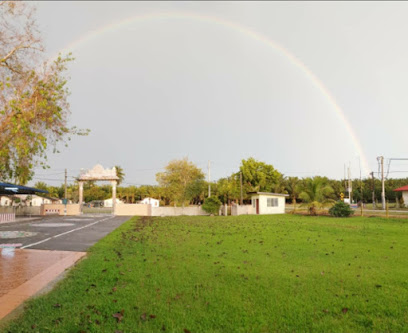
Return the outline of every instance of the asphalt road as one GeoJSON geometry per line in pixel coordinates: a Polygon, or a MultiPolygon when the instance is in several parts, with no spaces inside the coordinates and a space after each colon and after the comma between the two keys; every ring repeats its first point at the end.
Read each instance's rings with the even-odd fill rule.
{"type": "Polygon", "coordinates": [[[83,216],[58,216],[46,217],[36,220],[16,222],[0,224],[0,247],[8,246],[12,246],[16,248],[22,248],[48,250],[75,251],[85,251],[91,246],[125,222],[131,218],[124,216],[116,217],[116,216],[81,215],[83,216]]]}

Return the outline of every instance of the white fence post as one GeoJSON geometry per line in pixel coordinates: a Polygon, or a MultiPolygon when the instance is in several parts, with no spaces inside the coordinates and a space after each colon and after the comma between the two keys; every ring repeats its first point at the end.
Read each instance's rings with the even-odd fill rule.
{"type": "Polygon", "coordinates": [[[15,213],[0,213],[0,223],[9,222],[14,222],[15,220],[15,213]]]}

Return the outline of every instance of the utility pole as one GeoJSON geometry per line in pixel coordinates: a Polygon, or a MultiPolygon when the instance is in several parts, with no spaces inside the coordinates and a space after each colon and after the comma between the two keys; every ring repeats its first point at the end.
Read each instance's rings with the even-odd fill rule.
{"type": "Polygon", "coordinates": [[[349,164],[348,171],[348,190],[349,194],[350,206],[352,203],[352,184],[351,177],[350,166],[349,164]]]}
{"type": "Polygon", "coordinates": [[[208,162],[208,197],[211,197],[211,190],[210,175],[210,159],[208,162]]]}
{"type": "Polygon", "coordinates": [[[360,204],[361,212],[361,216],[363,216],[363,196],[362,185],[362,181],[361,164],[361,160],[359,155],[359,161],[360,177],[360,204]]]}
{"type": "Polygon", "coordinates": [[[67,169],[65,169],[65,178],[64,185],[65,189],[63,204],[64,202],[64,214],[66,217],[67,213],[67,169]]]}
{"type": "Polygon", "coordinates": [[[240,204],[242,207],[243,203],[243,196],[242,181],[242,171],[240,171],[240,204]]]}
{"type": "Polygon", "coordinates": [[[371,185],[372,193],[372,197],[373,209],[376,209],[375,196],[375,185],[374,176],[374,172],[371,172],[370,174],[372,178],[372,187],[371,185]]]}
{"type": "Polygon", "coordinates": [[[347,192],[347,183],[346,168],[346,164],[344,164],[344,192],[347,192]]]}
{"type": "Polygon", "coordinates": [[[67,169],[65,169],[65,193],[64,198],[67,199],[67,169]]]}
{"type": "Polygon", "coordinates": [[[377,156],[377,160],[380,160],[381,165],[381,169],[382,187],[381,199],[382,201],[382,209],[385,210],[386,208],[385,195],[385,191],[384,174],[384,158],[383,156],[379,156],[378,158],[377,156]]]}

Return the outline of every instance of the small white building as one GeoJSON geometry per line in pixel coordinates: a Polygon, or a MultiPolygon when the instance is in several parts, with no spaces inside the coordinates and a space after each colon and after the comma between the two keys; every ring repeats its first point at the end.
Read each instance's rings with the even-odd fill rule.
{"type": "Polygon", "coordinates": [[[34,195],[28,195],[25,194],[21,195],[16,195],[21,201],[25,206],[29,206],[38,207],[44,204],[55,204],[62,203],[62,200],[58,199],[59,198],[44,197],[33,194],[34,195]]]}
{"type": "Polygon", "coordinates": [[[394,190],[396,192],[402,192],[402,196],[403,200],[405,206],[408,206],[408,185],[401,187],[394,190]]]}
{"type": "Polygon", "coordinates": [[[288,194],[284,194],[264,192],[252,192],[251,195],[252,208],[254,214],[285,214],[285,198],[289,196],[288,194]]]}
{"type": "Polygon", "coordinates": [[[161,202],[157,199],[152,198],[148,197],[140,201],[140,204],[151,204],[153,208],[154,207],[159,207],[159,203],[161,202]]]}
{"type": "Polygon", "coordinates": [[[0,196],[0,206],[10,206],[12,203],[12,199],[8,196],[0,196]]]}
{"type": "MultiPolygon", "coordinates": [[[[111,198],[104,200],[104,207],[112,208],[113,206],[113,199],[111,198]]],[[[123,201],[122,201],[118,199],[116,199],[116,204],[123,204],[123,201]]]]}
{"type": "Polygon", "coordinates": [[[35,207],[40,206],[43,204],[54,204],[61,203],[61,200],[53,198],[43,197],[38,196],[36,195],[32,195],[30,202],[27,204],[35,207]]]}

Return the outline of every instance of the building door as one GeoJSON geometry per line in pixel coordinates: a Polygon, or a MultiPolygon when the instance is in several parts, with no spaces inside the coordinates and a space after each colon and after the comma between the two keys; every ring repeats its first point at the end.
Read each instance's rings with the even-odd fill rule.
{"type": "Polygon", "coordinates": [[[256,199],[256,214],[259,214],[259,199],[256,199]]]}

